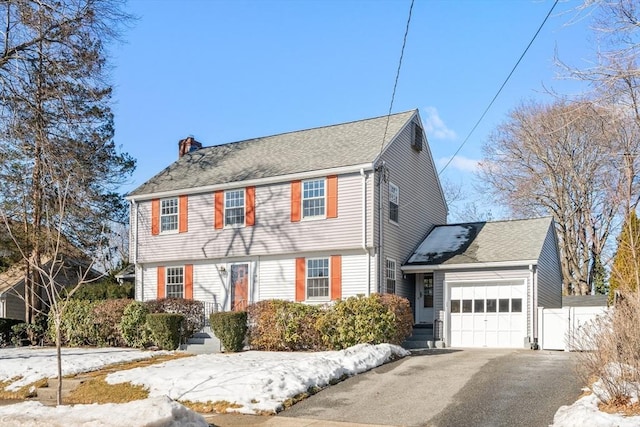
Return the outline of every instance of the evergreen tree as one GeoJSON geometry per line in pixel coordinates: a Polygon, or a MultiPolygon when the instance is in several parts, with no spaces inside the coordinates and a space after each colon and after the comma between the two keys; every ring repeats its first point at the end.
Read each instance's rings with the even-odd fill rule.
{"type": "Polygon", "coordinates": [[[627,216],[624,222],[623,227],[618,240],[618,248],[614,258],[609,285],[609,299],[611,303],[614,300],[616,291],[635,291],[640,289],[640,222],[634,209],[627,216]]]}

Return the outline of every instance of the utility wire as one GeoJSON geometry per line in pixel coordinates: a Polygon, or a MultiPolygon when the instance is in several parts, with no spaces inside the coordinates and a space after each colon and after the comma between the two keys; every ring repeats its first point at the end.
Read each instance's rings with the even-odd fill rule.
{"type": "Polygon", "coordinates": [[[384,132],[380,149],[380,153],[382,153],[388,129],[390,117],[392,110],[394,101],[401,68],[405,48],[411,20],[412,15],[412,11],[414,4],[414,0],[412,0],[411,3],[405,30],[401,52],[397,69],[389,108],[384,132]]]}
{"type": "Polygon", "coordinates": [[[556,6],[559,0],[555,0],[554,3],[541,24],[509,74],[493,98],[484,111],[471,130],[452,156],[444,166],[438,173],[439,177],[443,171],[447,168],[469,139],[494,103],[502,91],[529,49],[535,40],[556,6]]]}

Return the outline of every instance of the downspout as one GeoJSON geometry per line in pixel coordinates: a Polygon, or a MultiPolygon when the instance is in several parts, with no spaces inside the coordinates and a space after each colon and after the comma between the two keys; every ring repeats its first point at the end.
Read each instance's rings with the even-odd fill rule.
{"type": "Polygon", "coordinates": [[[387,179],[385,178],[386,172],[386,164],[383,160],[377,169],[378,175],[377,185],[378,185],[378,246],[377,250],[378,260],[378,293],[383,294],[384,275],[385,269],[383,253],[383,246],[384,242],[383,231],[383,190],[382,183],[387,179]]]}
{"type": "Polygon", "coordinates": [[[531,344],[531,349],[538,349],[538,301],[537,276],[534,265],[530,263],[529,267],[530,277],[532,304],[532,323],[533,341],[531,344]]]}
{"type": "Polygon", "coordinates": [[[362,248],[366,254],[367,270],[367,288],[366,295],[369,296],[371,292],[371,272],[370,274],[371,265],[369,257],[369,252],[367,248],[367,230],[366,223],[367,225],[366,194],[366,188],[367,174],[365,173],[363,168],[360,169],[360,174],[362,178],[362,248]]]}

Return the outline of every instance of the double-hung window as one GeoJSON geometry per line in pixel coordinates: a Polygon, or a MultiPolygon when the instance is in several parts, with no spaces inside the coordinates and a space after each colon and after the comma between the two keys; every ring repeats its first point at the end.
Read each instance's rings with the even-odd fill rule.
{"type": "Polygon", "coordinates": [[[307,295],[307,299],[328,299],[330,287],[329,278],[329,258],[319,258],[317,259],[306,259],[307,265],[306,271],[307,275],[306,281],[307,295]]]}
{"type": "Polygon", "coordinates": [[[302,218],[325,217],[325,178],[312,180],[303,181],[302,196],[302,218]]]}
{"type": "Polygon", "coordinates": [[[394,185],[393,183],[389,183],[389,220],[398,224],[399,220],[399,190],[398,186],[394,185]]]}
{"type": "Polygon", "coordinates": [[[178,198],[169,198],[167,199],[162,199],[160,208],[160,233],[178,231],[178,225],[179,221],[178,216],[178,198]]]}
{"type": "Polygon", "coordinates": [[[386,293],[393,294],[395,293],[396,285],[396,264],[395,260],[387,259],[386,262],[386,293]]]}
{"type": "Polygon", "coordinates": [[[225,225],[227,226],[244,225],[245,221],[245,193],[243,188],[239,190],[230,190],[225,192],[225,225]]]}
{"type": "Polygon", "coordinates": [[[183,267],[167,267],[166,272],[166,298],[183,298],[184,294],[184,271],[183,267]]]}

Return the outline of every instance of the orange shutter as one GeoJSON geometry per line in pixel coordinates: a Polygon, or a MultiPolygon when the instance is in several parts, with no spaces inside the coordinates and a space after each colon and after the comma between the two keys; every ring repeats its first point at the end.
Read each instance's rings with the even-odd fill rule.
{"type": "Polygon", "coordinates": [[[306,296],[305,276],[306,274],[306,262],[305,258],[296,258],[296,280],[295,299],[297,301],[304,301],[306,296]]]}
{"type": "Polygon", "coordinates": [[[330,292],[330,296],[331,300],[339,299],[343,296],[341,294],[342,290],[341,275],[342,270],[341,255],[335,255],[331,257],[331,275],[330,292]]]}
{"type": "Polygon", "coordinates": [[[179,233],[183,233],[188,231],[188,197],[185,195],[181,195],[179,198],[179,225],[178,229],[179,233]]]}
{"type": "Polygon", "coordinates": [[[151,231],[152,235],[158,235],[160,228],[160,199],[153,199],[151,202],[151,231]]]}
{"type": "Polygon", "coordinates": [[[327,211],[326,218],[336,218],[338,215],[338,195],[337,176],[333,175],[327,177],[327,211]]]}
{"type": "Polygon", "coordinates": [[[296,222],[300,221],[301,217],[301,180],[291,181],[291,221],[296,222]]]}
{"type": "Polygon", "coordinates": [[[245,211],[246,209],[245,224],[247,226],[254,226],[255,222],[255,188],[256,187],[252,186],[245,189],[246,196],[245,201],[245,211]]]}
{"type": "Polygon", "coordinates": [[[222,229],[224,225],[224,191],[216,191],[214,194],[215,216],[214,221],[214,225],[216,229],[222,229]]]}
{"type": "Polygon", "coordinates": [[[193,264],[188,264],[184,266],[184,298],[191,300],[193,299],[193,264]]]}
{"type": "Polygon", "coordinates": [[[157,299],[160,299],[165,297],[165,267],[163,266],[158,266],[157,269],[157,299]]]}

